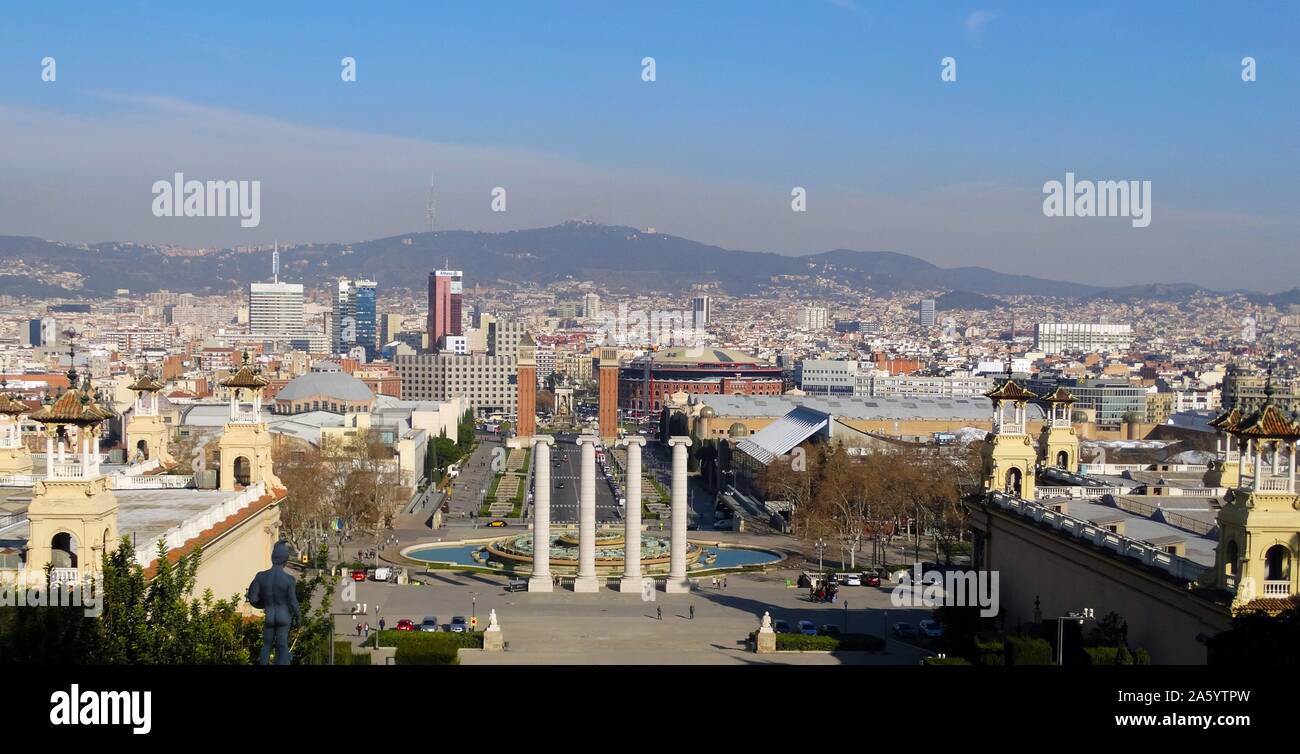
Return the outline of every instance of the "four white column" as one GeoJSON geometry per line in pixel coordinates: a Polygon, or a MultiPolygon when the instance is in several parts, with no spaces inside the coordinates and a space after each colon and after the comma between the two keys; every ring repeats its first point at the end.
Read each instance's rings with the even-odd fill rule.
{"type": "Polygon", "coordinates": [[[690,592],[690,583],[686,575],[687,529],[687,448],[691,443],[691,438],[684,436],[669,438],[669,444],[672,449],[671,520],[670,566],[664,592],[673,593],[690,592]]]}
{"type": "Polygon", "coordinates": [[[623,443],[627,449],[626,472],[626,491],[624,553],[624,575],[620,582],[620,592],[641,593],[645,580],[642,576],[640,559],[641,549],[641,449],[646,443],[645,438],[639,435],[626,437],[623,443]]]}
{"type": "Polygon", "coordinates": [[[595,496],[595,446],[599,439],[593,436],[583,436],[578,439],[581,452],[579,503],[579,559],[577,575],[574,584],[574,592],[579,593],[599,592],[600,584],[596,574],[595,561],[596,513],[595,496]]]}

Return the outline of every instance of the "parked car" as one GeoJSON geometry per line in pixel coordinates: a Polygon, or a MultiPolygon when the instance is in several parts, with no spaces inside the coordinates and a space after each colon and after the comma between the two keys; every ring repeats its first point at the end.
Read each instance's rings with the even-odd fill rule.
{"type": "Polygon", "coordinates": [[[506,589],[510,592],[527,591],[528,587],[528,581],[523,578],[512,578],[508,581],[506,589]]]}
{"type": "Polygon", "coordinates": [[[395,627],[399,631],[415,631],[415,626],[412,620],[408,619],[400,619],[395,627]]]}
{"type": "Polygon", "coordinates": [[[390,580],[392,576],[391,568],[387,567],[379,567],[373,570],[373,580],[381,582],[386,582],[390,580]]]}
{"type": "Polygon", "coordinates": [[[487,524],[488,527],[495,528],[499,528],[507,526],[507,524],[504,520],[496,519],[487,524]]]}
{"type": "Polygon", "coordinates": [[[916,627],[909,623],[903,622],[894,623],[892,630],[895,636],[905,639],[910,638],[916,638],[918,634],[916,627]]]}
{"type": "Polygon", "coordinates": [[[776,633],[780,633],[787,634],[792,633],[788,622],[782,619],[773,620],[773,628],[776,633]]]}
{"type": "Polygon", "coordinates": [[[557,489],[564,489],[566,485],[564,481],[560,481],[556,484],[557,489]]]}
{"type": "Polygon", "coordinates": [[[840,636],[842,632],[840,627],[838,625],[830,624],[823,624],[818,631],[819,635],[828,636],[840,636]]]}
{"type": "Polygon", "coordinates": [[[356,569],[351,572],[351,579],[354,581],[365,581],[367,577],[366,571],[362,569],[356,569]]]}
{"type": "Polygon", "coordinates": [[[881,575],[876,572],[872,571],[864,574],[865,583],[867,586],[880,587],[882,583],[881,575]]]}
{"type": "Polygon", "coordinates": [[[817,629],[813,622],[806,620],[800,620],[797,625],[799,634],[813,636],[817,635],[817,629]]]}
{"type": "Polygon", "coordinates": [[[730,530],[733,528],[732,523],[732,519],[728,518],[715,520],[713,527],[716,530],[730,530]]]}
{"type": "Polygon", "coordinates": [[[440,627],[436,616],[425,616],[419,627],[419,631],[424,632],[438,632],[440,627]]]}
{"type": "Polygon", "coordinates": [[[862,586],[862,579],[860,574],[847,574],[842,577],[842,581],[841,583],[847,586],[862,586]]]}
{"type": "Polygon", "coordinates": [[[469,632],[467,619],[463,616],[454,616],[450,624],[449,629],[452,632],[469,632]]]}
{"type": "Polygon", "coordinates": [[[937,621],[928,619],[919,621],[918,625],[920,632],[929,638],[935,638],[942,637],[944,632],[942,625],[937,621]]]}

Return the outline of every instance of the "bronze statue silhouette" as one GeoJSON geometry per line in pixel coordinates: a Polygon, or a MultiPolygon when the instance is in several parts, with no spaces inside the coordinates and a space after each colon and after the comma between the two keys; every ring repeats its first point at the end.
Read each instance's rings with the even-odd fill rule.
{"type": "Polygon", "coordinates": [[[276,664],[287,665],[292,661],[288,646],[288,633],[291,626],[300,623],[301,617],[296,592],[296,582],[284,569],[289,557],[289,548],[286,541],[280,540],[274,547],[271,555],[272,567],[256,574],[248,589],[247,600],[254,607],[264,611],[264,641],[260,656],[260,665],[268,665],[273,642],[276,650],[276,664]]]}

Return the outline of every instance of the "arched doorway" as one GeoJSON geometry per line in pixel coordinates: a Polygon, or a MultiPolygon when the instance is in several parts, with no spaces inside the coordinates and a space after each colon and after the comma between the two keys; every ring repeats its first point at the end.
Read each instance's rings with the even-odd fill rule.
{"type": "Polygon", "coordinates": [[[53,568],[78,568],[78,544],[75,538],[70,533],[60,532],[51,537],[51,563],[53,568]]]}
{"type": "Polygon", "coordinates": [[[136,444],[136,454],[138,458],[145,461],[149,460],[149,449],[147,440],[141,439],[136,444]]]}
{"type": "Polygon", "coordinates": [[[251,464],[248,458],[243,456],[235,457],[233,465],[234,482],[239,485],[248,486],[251,482],[251,464]]]}
{"type": "Polygon", "coordinates": [[[1057,453],[1056,461],[1056,465],[1061,468],[1069,468],[1069,454],[1067,450],[1062,450],[1057,453]]]}
{"type": "Polygon", "coordinates": [[[1239,555],[1239,551],[1235,541],[1230,540],[1225,544],[1224,571],[1225,576],[1235,579],[1237,575],[1237,563],[1239,555]]]}
{"type": "Polygon", "coordinates": [[[1288,548],[1280,543],[1269,548],[1265,554],[1266,581],[1290,581],[1290,554],[1288,548]]]}
{"type": "Polygon", "coordinates": [[[1004,491],[1008,494],[1019,498],[1021,494],[1023,476],[1020,469],[1013,467],[1007,471],[1004,491]]]}

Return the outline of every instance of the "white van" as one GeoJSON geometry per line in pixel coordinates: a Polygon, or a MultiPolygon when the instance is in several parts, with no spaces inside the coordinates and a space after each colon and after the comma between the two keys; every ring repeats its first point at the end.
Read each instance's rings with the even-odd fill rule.
{"type": "Polygon", "coordinates": [[[374,570],[374,580],[378,582],[386,582],[391,580],[392,576],[392,570],[388,567],[379,567],[374,570]]]}

